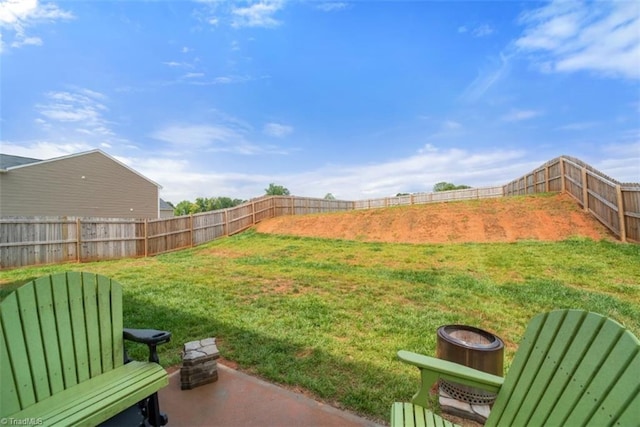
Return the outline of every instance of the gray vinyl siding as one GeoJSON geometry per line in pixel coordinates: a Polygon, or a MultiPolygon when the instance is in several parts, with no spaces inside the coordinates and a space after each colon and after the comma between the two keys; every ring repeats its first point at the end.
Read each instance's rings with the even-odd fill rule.
{"type": "Polygon", "coordinates": [[[159,218],[159,191],[158,186],[100,152],[91,152],[86,154],[14,168],[0,174],[0,216],[66,216],[128,218],[159,218]]]}

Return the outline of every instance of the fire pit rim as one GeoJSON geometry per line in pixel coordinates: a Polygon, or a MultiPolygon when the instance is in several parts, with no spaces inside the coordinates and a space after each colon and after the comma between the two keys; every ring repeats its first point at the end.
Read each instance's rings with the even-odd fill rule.
{"type": "Polygon", "coordinates": [[[437,330],[437,334],[443,339],[452,341],[456,344],[468,349],[477,350],[495,350],[505,346],[503,341],[496,335],[482,329],[470,325],[454,324],[441,325],[437,330]],[[467,330],[478,334],[484,337],[491,342],[487,344],[475,343],[469,343],[452,336],[449,331],[454,328],[457,330],[467,330]]]}

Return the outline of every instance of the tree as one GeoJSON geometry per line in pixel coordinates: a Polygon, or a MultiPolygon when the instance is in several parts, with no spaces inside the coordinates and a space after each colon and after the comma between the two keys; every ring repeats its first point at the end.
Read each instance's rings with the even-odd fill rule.
{"type": "Polygon", "coordinates": [[[244,203],[244,201],[239,199],[232,199],[228,197],[218,197],[216,200],[215,204],[215,208],[214,210],[230,208],[238,205],[244,203]]]}
{"type": "Polygon", "coordinates": [[[277,196],[283,196],[290,195],[289,191],[286,187],[272,183],[270,183],[268,188],[266,190],[265,188],[266,195],[277,196]]]}
{"type": "Polygon", "coordinates": [[[192,214],[197,212],[198,208],[196,204],[191,202],[187,200],[183,200],[176,205],[174,209],[174,215],[179,216],[192,214]]]}
{"type": "Polygon", "coordinates": [[[456,185],[452,183],[444,182],[439,182],[434,185],[433,190],[434,192],[447,191],[472,188],[470,186],[464,185],[456,185]]]}
{"type": "Polygon", "coordinates": [[[325,200],[335,200],[335,198],[333,194],[331,193],[327,193],[324,197],[325,200]]]}
{"type": "Polygon", "coordinates": [[[411,194],[409,193],[397,193],[396,196],[397,197],[406,196],[411,194]]]}
{"type": "Polygon", "coordinates": [[[177,204],[174,209],[174,215],[179,216],[224,209],[236,206],[245,202],[240,199],[232,199],[229,197],[223,197],[205,198],[199,197],[193,202],[185,200],[177,204]]]}

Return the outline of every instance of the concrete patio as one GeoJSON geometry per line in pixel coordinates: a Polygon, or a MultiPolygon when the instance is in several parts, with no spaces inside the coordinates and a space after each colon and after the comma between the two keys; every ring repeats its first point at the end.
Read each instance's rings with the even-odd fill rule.
{"type": "Polygon", "coordinates": [[[222,365],[218,364],[218,381],[189,390],[181,390],[179,370],[170,374],[170,384],[159,392],[161,410],[168,414],[169,420],[168,426],[184,426],[195,427],[199,426],[244,427],[250,426],[273,427],[317,426],[328,427],[372,427],[381,425],[374,422],[335,408],[300,394],[288,390],[222,365]]]}

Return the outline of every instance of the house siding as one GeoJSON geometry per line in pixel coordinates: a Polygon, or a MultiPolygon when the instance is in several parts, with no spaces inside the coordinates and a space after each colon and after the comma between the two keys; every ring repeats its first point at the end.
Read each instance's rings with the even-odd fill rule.
{"type": "Polygon", "coordinates": [[[99,151],[61,159],[23,166],[0,173],[0,216],[65,216],[131,218],[159,218],[159,187],[99,151]]]}

